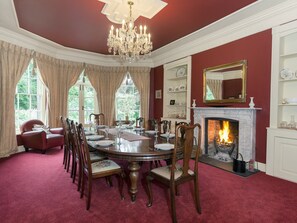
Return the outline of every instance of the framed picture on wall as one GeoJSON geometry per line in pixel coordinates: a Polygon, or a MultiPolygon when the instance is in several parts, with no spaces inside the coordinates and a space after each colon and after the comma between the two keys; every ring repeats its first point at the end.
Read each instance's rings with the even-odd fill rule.
{"type": "Polygon", "coordinates": [[[162,90],[156,90],[155,93],[155,98],[158,99],[162,99],[162,90]]]}

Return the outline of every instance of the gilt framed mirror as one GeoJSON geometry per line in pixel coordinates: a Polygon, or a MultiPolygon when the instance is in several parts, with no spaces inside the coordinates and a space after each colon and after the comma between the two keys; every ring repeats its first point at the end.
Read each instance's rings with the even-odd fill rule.
{"type": "Polygon", "coordinates": [[[247,64],[247,60],[242,60],[238,61],[213,67],[205,68],[203,72],[203,103],[242,103],[246,102],[246,86],[247,64]]]}

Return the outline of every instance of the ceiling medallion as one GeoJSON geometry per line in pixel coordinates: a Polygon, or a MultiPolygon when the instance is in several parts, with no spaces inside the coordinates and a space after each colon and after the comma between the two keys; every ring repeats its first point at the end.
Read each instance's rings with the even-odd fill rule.
{"type": "MultiPolygon", "coordinates": [[[[121,24],[123,20],[127,18],[128,16],[127,5],[127,1],[130,1],[128,0],[97,0],[106,4],[104,6],[101,11],[101,13],[105,15],[110,21],[114,23],[121,24]]],[[[133,11],[133,16],[135,20],[135,21],[141,16],[150,19],[152,18],[167,5],[167,3],[162,1],[163,0],[134,0],[133,11]]]]}
{"type": "Polygon", "coordinates": [[[123,19],[121,28],[114,29],[114,27],[112,24],[110,31],[107,41],[107,44],[109,53],[113,53],[115,55],[120,55],[121,60],[130,62],[130,63],[135,61],[139,59],[141,55],[145,56],[150,55],[152,48],[151,36],[150,33],[147,33],[147,27],[140,25],[139,29],[139,33],[137,32],[137,28],[134,24],[134,19],[132,16],[132,7],[134,4],[134,2],[130,0],[128,1],[129,9],[129,15],[126,21],[123,19]]]}

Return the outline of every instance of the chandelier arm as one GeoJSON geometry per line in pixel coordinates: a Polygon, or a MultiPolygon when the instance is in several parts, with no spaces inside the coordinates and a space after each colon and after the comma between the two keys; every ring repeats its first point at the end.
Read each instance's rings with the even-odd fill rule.
{"type": "Polygon", "coordinates": [[[132,16],[132,5],[134,5],[133,1],[127,1],[130,9],[130,15],[127,21],[123,21],[121,28],[116,28],[116,32],[114,35],[114,28],[112,25],[107,41],[108,51],[114,55],[119,55],[121,59],[126,61],[131,62],[135,61],[139,59],[141,54],[144,58],[145,57],[151,54],[152,47],[151,36],[150,34],[145,32],[147,28],[145,25],[142,33],[142,26],[140,26],[140,33],[137,32],[137,28],[134,24],[134,19],[132,16]]]}

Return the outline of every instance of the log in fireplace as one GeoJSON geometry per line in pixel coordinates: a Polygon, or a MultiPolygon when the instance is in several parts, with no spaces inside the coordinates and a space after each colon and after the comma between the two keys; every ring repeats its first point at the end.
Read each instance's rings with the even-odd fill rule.
{"type": "Polygon", "coordinates": [[[238,153],[239,131],[239,122],[236,120],[225,118],[211,117],[207,117],[209,118],[205,118],[205,126],[204,131],[205,141],[205,154],[212,158],[225,162],[233,162],[233,158],[236,158],[238,153]]]}

